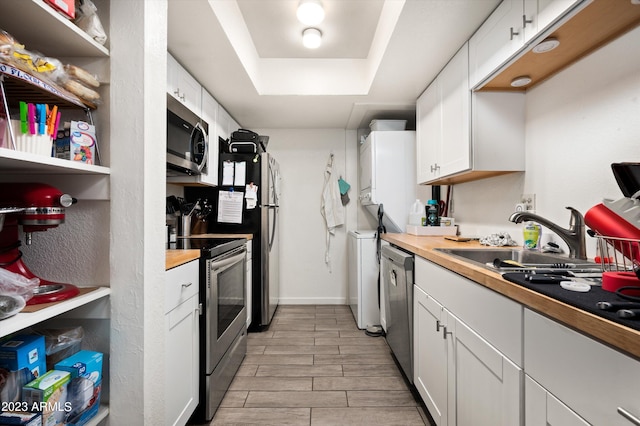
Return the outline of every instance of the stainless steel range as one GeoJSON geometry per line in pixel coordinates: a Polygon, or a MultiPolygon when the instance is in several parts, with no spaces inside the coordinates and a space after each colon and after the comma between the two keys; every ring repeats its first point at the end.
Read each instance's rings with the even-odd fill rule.
{"type": "Polygon", "coordinates": [[[189,422],[206,422],[211,421],[246,353],[246,317],[247,313],[245,288],[246,278],[246,239],[184,238],[176,242],[176,249],[201,249],[200,270],[200,301],[204,309],[200,319],[200,402],[189,422]]]}

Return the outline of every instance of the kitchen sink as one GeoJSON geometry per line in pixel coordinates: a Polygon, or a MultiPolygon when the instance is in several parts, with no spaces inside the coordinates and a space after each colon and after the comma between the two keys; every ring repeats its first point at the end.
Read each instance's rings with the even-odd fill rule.
{"type": "Polygon", "coordinates": [[[565,255],[549,253],[544,253],[516,248],[459,249],[453,248],[436,248],[435,250],[479,265],[493,270],[508,271],[522,271],[522,268],[509,266],[497,268],[493,266],[494,260],[498,259],[502,261],[511,260],[530,268],[567,269],[565,268],[575,269],[592,270],[595,272],[600,272],[600,266],[595,263],[586,260],[570,258],[565,255]]]}

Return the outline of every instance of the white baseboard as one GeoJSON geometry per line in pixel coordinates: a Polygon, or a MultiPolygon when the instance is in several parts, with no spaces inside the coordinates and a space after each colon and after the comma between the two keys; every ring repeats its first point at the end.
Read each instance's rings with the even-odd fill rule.
{"type": "Polygon", "coordinates": [[[282,297],[278,300],[280,305],[347,305],[348,303],[346,298],[298,298],[292,297],[290,298],[282,297]]]}

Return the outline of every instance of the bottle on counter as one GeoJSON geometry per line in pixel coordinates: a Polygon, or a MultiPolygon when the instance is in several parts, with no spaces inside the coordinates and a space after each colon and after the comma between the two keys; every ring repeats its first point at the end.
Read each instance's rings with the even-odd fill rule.
{"type": "Polygon", "coordinates": [[[525,223],[523,230],[523,237],[524,241],[523,248],[530,250],[538,250],[539,246],[541,231],[541,226],[531,221],[525,223]]]}
{"type": "Polygon", "coordinates": [[[427,226],[439,226],[439,206],[437,200],[432,199],[428,201],[426,209],[426,222],[427,226]]]}
{"type": "Polygon", "coordinates": [[[423,221],[425,216],[425,208],[419,199],[416,199],[410,210],[409,215],[409,224],[419,226],[424,225],[423,221]]]}

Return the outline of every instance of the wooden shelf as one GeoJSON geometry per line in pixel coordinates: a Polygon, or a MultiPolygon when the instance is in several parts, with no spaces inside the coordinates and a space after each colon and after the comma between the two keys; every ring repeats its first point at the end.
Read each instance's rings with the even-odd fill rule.
{"type": "MultiPolygon", "coordinates": [[[[93,288],[81,288],[81,294],[70,299],[64,301],[53,303],[48,306],[34,312],[22,312],[16,315],[0,321],[0,337],[8,335],[34,325],[62,314],[109,295],[111,291],[109,287],[97,287],[93,288]]],[[[28,305],[25,309],[29,309],[28,305]]]]}
{"type": "Polygon", "coordinates": [[[2,13],[0,13],[0,28],[8,32],[24,45],[27,50],[35,50],[52,57],[109,57],[109,50],[95,41],[71,21],[57,12],[42,0],[2,0],[2,13]]]}

